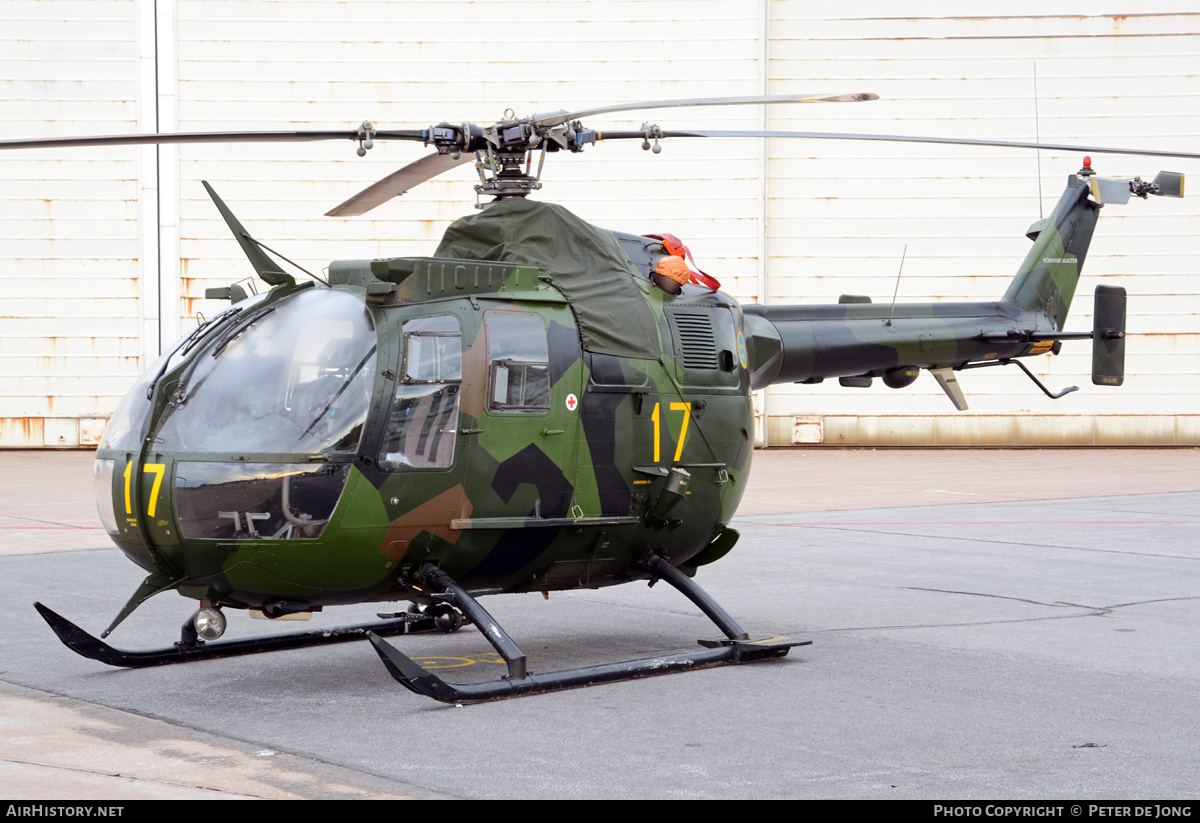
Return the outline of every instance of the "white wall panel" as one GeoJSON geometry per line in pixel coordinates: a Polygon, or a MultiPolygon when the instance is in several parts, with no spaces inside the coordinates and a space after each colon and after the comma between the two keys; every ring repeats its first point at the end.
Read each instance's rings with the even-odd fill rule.
{"type": "MultiPolygon", "coordinates": [[[[42,433],[46,418],[92,418],[109,414],[142,366],[139,322],[138,173],[135,148],[5,153],[0,159],[0,289],[4,307],[0,315],[0,445],[74,445],[75,437],[61,440],[42,433]]],[[[0,134],[7,138],[61,136],[83,133],[129,133],[137,130],[136,7],[133,2],[32,2],[9,0],[0,9],[0,134]]]]}
{"type": "MultiPolygon", "coordinates": [[[[369,118],[381,127],[416,128],[442,121],[498,119],[508,107],[521,114],[632,100],[757,93],[757,8],[753,3],[562,2],[325,3],[183,3],[179,7],[180,128],[220,129],[353,126],[369,118]]],[[[250,271],[197,181],[206,176],[256,236],[315,271],[333,259],[430,254],[450,221],[473,210],[475,173],[468,165],[374,211],[369,218],[330,219],[321,214],[364,186],[430,150],[410,144],[380,144],[361,160],[349,144],[290,147],[189,147],[181,149],[185,313],[217,309],[202,299],[203,290],[250,271]]],[[[549,157],[540,198],[553,200],[604,226],[642,232],[669,230],[687,239],[712,267],[725,269],[732,283],[756,277],[755,241],[760,187],[754,141],[719,146],[675,141],[658,157],[641,151],[636,142],[603,144],[580,155],[549,157]]],[[[753,109],[671,113],[670,126],[753,127],[753,109]]],[[[661,113],[631,112],[598,119],[607,128],[632,128],[661,113]]]]}
{"type": "MultiPolygon", "coordinates": [[[[1129,4],[1007,3],[1002,12],[982,3],[912,3],[903,5],[874,2],[827,3],[780,0],[771,4],[771,90],[782,90],[816,76],[838,85],[875,91],[885,98],[869,106],[811,112],[778,107],[770,111],[771,128],[931,135],[1192,150],[1200,124],[1200,15],[1187,2],[1157,6],[1154,14],[1120,15],[1129,4]]],[[[1014,368],[970,371],[959,375],[972,411],[958,413],[927,375],[909,389],[844,389],[834,384],[771,388],[767,407],[777,442],[790,442],[793,415],[856,422],[825,427],[827,442],[855,444],[1021,444],[1047,445],[1107,441],[1162,442],[1180,432],[1174,421],[1200,415],[1200,303],[1194,279],[1200,257],[1200,219],[1195,201],[1155,199],[1103,210],[1067,329],[1090,330],[1092,290],[1097,283],[1123,284],[1129,291],[1127,384],[1115,390],[1091,386],[1089,343],[1066,344],[1063,356],[1028,360],[1029,367],[1054,390],[1076,383],[1081,391],[1051,402],[1014,368]],[[1167,416],[1150,434],[1130,425],[1127,415],[1167,416]],[[1028,417],[1044,422],[1022,428],[1012,422],[1028,417]],[[1082,430],[1070,421],[1081,416],[1091,421],[1082,430]],[[898,429],[886,420],[904,414],[898,429]]],[[[899,301],[999,298],[1029,247],[1023,231],[1039,217],[1039,173],[1042,207],[1048,214],[1082,153],[1034,153],[992,148],[771,140],[767,302],[829,301],[844,293],[870,294],[876,302],[890,302],[902,253],[907,243],[899,301]]],[[[1162,168],[1200,174],[1196,162],[1096,154],[1100,174],[1152,176],[1162,168]]]]}
{"type": "MultiPolygon", "coordinates": [[[[12,2],[0,8],[0,133],[12,137],[170,129],[195,130],[354,127],[365,118],[395,129],[587,106],[640,99],[810,91],[873,91],[885,99],[868,104],[630,112],[588,121],[595,128],[635,128],[648,119],[668,128],[757,128],[904,133],[990,138],[1193,148],[1200,127],[1200,18],[1192,0],[1159,2],[1152,14],[1127,15],[1128,3],[1009,2],[999,16],[994,4],[937,0],[897,4],[880,0],[617,0],[613,2],[392,2],[373,0],[12,2]]],[[[358,219],[326,219],[322,213],[359,189],[429,151],[413,144],[380,143],[363,159],[345,144],[181,146],[160,156],[135,149],[0,154],[0,286],[6,306],[0,321],[0,445],[42,444],[40,419],[58,415],[105,416],[158,344],[222,307],[203,292],[253,273],[198,182],[209,179],[255,236],[317,272],[333,259],[430,254],[450,220],[472,211],[474,173],[468,165],[358,219]]],[[[852,292],[890,301],[901,252],[908,243],[900,300],[995,299],[1029,248],[1024,229],[1054,203],[1079,154],[820,141],[673,140],[655,157],[630,140],[548,159],[541,195],[600,225],[636,232],[672,231],[738,299],[822,303],[852,292]]],[[[824,417],[827,442],[1122,442],[1195,442],[1200,409],[1200,298],[1195,283],[1200,250],[1200,201],[1156,199],[1104,210],[1068,328],[1090,328],[1090,291],[1097,282],[1124,284],[1130,291],[1128,381],[1117,391],[1091,387],[1086,342],[1030,366],[1054,388],[1077,382],[1082,390],[1052,404],[1013,368],[963,373],[972,412],[957,414],[929,377],[902,391],[825,386],[772,388],[767,407],[780,442],[790,442],[792,415],[824,417]]],[[[1101,174],[1152,174],[1163,167],[1200,175],[1200,164],[1097,155],[1101,174]]]]}

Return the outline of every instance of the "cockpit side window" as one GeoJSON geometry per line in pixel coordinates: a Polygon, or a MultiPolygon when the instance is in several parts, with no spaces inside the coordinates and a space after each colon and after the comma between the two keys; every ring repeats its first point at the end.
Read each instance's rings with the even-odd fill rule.
{"type": "Polygon", "coordinates": [[[459,334],[431,333],[418,332],[405,335],[405,364],[402,381],[409,384],[424,383],[441,383],[461,380],[461,343],[459,334]]]}
{"type": "Polygon", "coordinates": [[[495,411],[545,412],[549,410],[550,393],[549,376],[549,354],[546,330],[541,318],[533,315],[496,311],[491,311],[485,317],[489,355],[489,384],[488,409],[495,411]]]}
{"type": "Polygon", "coordinates": [[[384,469],[411,468],[447,468],[453,463],[462,375],[462,352],[461,331],[457,321],[452,315],[410,319],[403,324],[404,342],[400,377],[389,415],[379,462],[384,469]]]}

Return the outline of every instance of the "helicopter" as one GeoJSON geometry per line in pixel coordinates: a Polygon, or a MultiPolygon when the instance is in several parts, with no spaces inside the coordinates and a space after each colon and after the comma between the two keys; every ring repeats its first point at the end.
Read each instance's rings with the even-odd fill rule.
{"type": "Polygon", "coordinates": [[[578,153],[603,141],[635,139],[656,155],[670,138],[765,137],[946,143],[1196,158],[1198,154],[913,136],[763,131],[670,131],[651,123],[627,132],[587,128],[582,119],[612,112],[693,106],[869,102],[876,94],[857,93],[653,101],[505,118],[485,125],[441,123],[424,129],[382,131],[369,122],[343,131],[181,133],[0,141],[0,149],[199,142],[352,140],[360,157],[379,140],[416,141],[435,150],[333,207],[330,217],[363,214],[437,175],[473,161],[479,210],[450,224],[433,256],[333,261],[324,277],[298,282],[278,260],[292,262],[253,237],[207,181],[204,186],[266,290],[257,294],[236,284],[206,293],[230,303],[150,364],[113,413],[94,460],[100,520],[115,544],[148,575],[98,639],[40,602],[34,605],[65,646],[109,666],[142,667],[368,638],[391,675],[408,690],[449,703],[475,702],[781,656],[810,641],[750,634],[692,579],[734,549],[740,534],[729,525],[744,492],[753,453],[752,391],[780,383],[909,386],[927,369],[958,410],[968,406],[956,375],[963,370],[1016,365],[1051,399],[1075,390],[1050,391],[1020,359],[1059,351],[1065,341],[1092,339],[1094,384],[1119,387],[1124,379],[1125,291],[1098,285],[1092,332],[1063,331],[1100,210],[1150,196],[1183,197],[1184,175],[1162,171],[1152,180],[1099,177],[1086,157],[1051,213],[1028,228],[1032,247],[1003,295],[996,301],[889,305],[851,294],[830,305],[741,305],[695,265],[686,246],[672,235],[637,235],[600,229],[555,204],[533,200],[548,154],[578,153]],[[479,601],[485,595],[573,590],[662,580],[690,599],[724,634],[690,653],[548,673],[531,672],[524,652],[479,601]],[[507,675],[489,684],[451,684],[422,667],[384,638],[425,631],[454,631],[473,623],[507,664],[507,675]],[[398,600],[412,605],[367,624],[222,642],[228,608],[276,620],[305,617],[331,606],[398,600]],[[103,640],[149,597],[171,590],[200,603],[173,645],[141,651],[115,648],[103,640]]]}

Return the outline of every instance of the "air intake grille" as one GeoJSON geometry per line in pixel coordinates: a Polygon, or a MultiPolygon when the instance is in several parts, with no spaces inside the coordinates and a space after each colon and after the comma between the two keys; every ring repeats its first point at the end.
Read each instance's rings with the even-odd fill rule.
{"type": "Polygon", "coordinates": [[[712,370],[718,367],[715,336],[710,312],[702,311],[677,311],[671,313],[674,320],[679,344],[679,355],[685,369],[701,369],[712,370]]]}

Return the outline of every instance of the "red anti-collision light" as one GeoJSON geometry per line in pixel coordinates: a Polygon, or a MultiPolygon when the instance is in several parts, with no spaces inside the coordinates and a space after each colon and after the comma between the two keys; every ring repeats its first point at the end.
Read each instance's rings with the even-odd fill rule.
{"type": "Polygon", "coordinates": [[[1083,168],[1090,168],[1092,163],[1090,156],[1085,156],[1083,160],[1083,168]]]}

